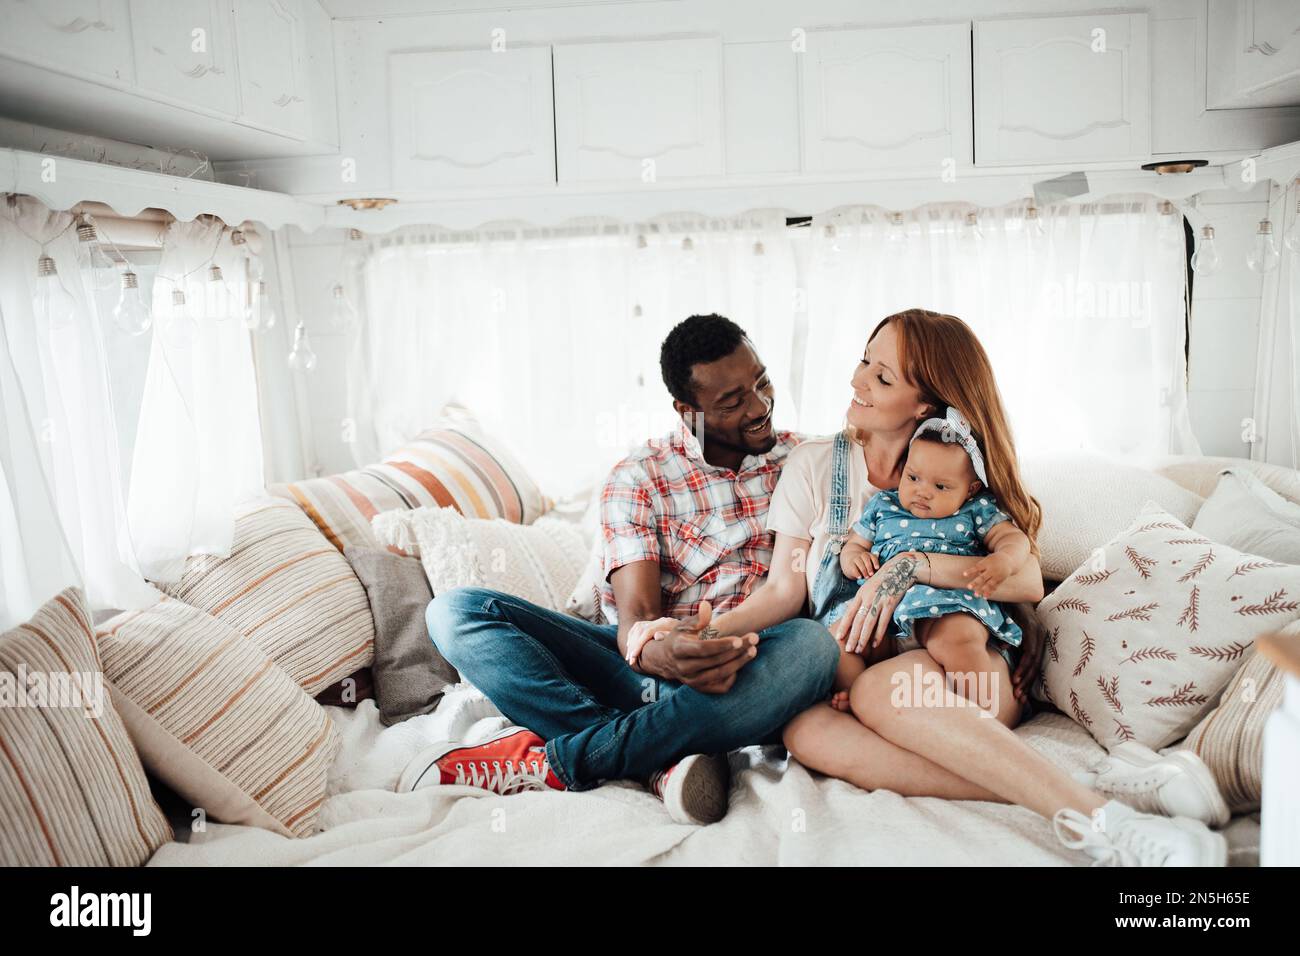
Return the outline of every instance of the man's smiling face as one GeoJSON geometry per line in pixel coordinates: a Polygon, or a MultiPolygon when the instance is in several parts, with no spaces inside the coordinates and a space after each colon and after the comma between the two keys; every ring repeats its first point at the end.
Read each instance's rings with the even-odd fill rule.
{"type": "Polygon", "coordinates": [[[691,370],[697,409],[703,412],[703,434],[697,433],[702,445],[746,456],[766,453],[776,445],[777,439],[773,425],[774,391],[770,376],[747,338],[730,354],[711,362],[694,364],[691,370]]]}

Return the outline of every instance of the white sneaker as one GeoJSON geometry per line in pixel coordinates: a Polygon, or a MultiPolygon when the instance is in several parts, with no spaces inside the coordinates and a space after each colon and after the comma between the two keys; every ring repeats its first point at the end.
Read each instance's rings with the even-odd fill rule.
{"type": "Polygon", "coordinates": [[[1180,749],[1163,756],[1136,742],[1117,744],[1092,770],[1073,774],[1075,779],[1105,796],[1119,800],[1144,813],[1186,817],[1216,827],[1226,825],[1230,818],[1230,813],[1211,771],[1195,753],[1180,749]]]}
{"type": "Polygon", "coordinates": [[[648,783],[650,790],[662,799],[671,818],[679,824],[706,825],[722,819],[727,810],[730,770],[727,754],[701,755],[697,754],[686,757],[671,767],[653,774],[648,783]]]}
{"type": "Polygon", "coordinates": [[[1172,818],[1141,813],[1113,799],[1102,807],[1096,821],[1073,809],[1062,809],[1055,814],[1052,826],[1065,847],[1083,850],[1094,858],[1093,866],[1154,867],[1222,867],[1226,865],[1227,847],[1225,837],[1210,830],[1202,822],[1180,817],[1172,818]]]}

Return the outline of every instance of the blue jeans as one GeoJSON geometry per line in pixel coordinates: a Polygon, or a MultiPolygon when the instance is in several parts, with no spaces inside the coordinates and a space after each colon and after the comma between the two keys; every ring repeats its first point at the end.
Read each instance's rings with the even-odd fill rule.
{"type": "Polygon", "coordinates": [[[572,790],[583,790],[609,779],[645,779],[690,754],[725,752],[756,743],[780,743],[783,726],[798,713],[829,696],[839,657],[839,648],[824,625],[801,617],[762,630],[757,656],[741,668],[731,689],[724,694],[707,694],[675,682],[635,672],[617,650],[617,625],[597,625],[491,589],[463,587],[436,596],[425,613],[430,635],[445,658],[488,697],[511,722],[544,737],[551,770],[572,790]]]}

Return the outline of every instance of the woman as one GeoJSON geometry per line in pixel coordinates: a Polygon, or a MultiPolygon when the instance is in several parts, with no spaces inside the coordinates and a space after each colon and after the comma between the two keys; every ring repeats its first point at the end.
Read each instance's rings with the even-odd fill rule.
{"type": "MultiPolygon", "coordinates": [[[[862,636],[887,633],[895,606],[913,582],[947,588],[970,587],[966,573],[980,558],[941,554],[900,554],[882,564],[860,589],[839,574],[836,545],[874,492],[898,488],[909,443],[919,423],[952,407],[963,410],[984,446],[990,488],[1032,543],[1042,514],[1022,485],[1002,403],[987,356],[973,332],[958,318],[915,308],[885,318],[873,332],[854,374],[845,435],[807,441],[790,454],[771,504],[767,527],[776,533],[769,578],[740,605],[712,620],[721,635],[753,633],[807,611],[833,628],[842,646],[865,646],[866,671],[853,683],[849,712],[821,703],[793,719],[783,734],[787,749],[808,767],[868,789],[888,789],[904,795],[1011,802],[1034,810],[1051,821],[1064,844],[1085,850],[1099,862],[1146,865],[1224,865],[1225,841],[1199,821],[1221,818],[1221,800],[1200,763],[1147,769],[1152,783],[1136,790],[1130,772],[1125,799],[1142,809],[1189,814],[1199,819],[1142,813],[1101,793],[1129,768],[1112,766],[1089,787],[1046,760],[1010,730],[1021,721],[1026,689],[1038,666],[1035,646],[1014,681],[1007,660],[990,649],[990,669],[994,671],[996,720],[940,684],[942,706],[897,706],[896,687],[943,680],[943,671],[924,647],[899,652],[891,635],[874,646],[862,636]]],[[[1036,602],[1044,595],[1036,544],[1027,562],[991,592],[990,599],[1003,603],[1036,602]]]]}

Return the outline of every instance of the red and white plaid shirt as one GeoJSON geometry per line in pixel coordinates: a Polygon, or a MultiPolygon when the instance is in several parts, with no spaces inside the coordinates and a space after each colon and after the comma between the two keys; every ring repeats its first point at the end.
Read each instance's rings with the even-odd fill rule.
{"type": "Polygon", "coordinates": [[[778,430],[776,446],[764,455],[747,455],[738,471],[707,464],[695,435],[680,420],[673,433],[654,440],[617,464],[604,485],[601,498],[601,518],[604,541],[604,576],[600,589],[602,611],[608,623],[618,622],[610,573],[629,563],[651,560],[659,562],[663,615],[678,618],[696,614],[701,600],[708,599],[716,613],[739,605],[770,566],[774,535],[765,529],[768,508],[786,456],[805,436],[778,430]]]}

